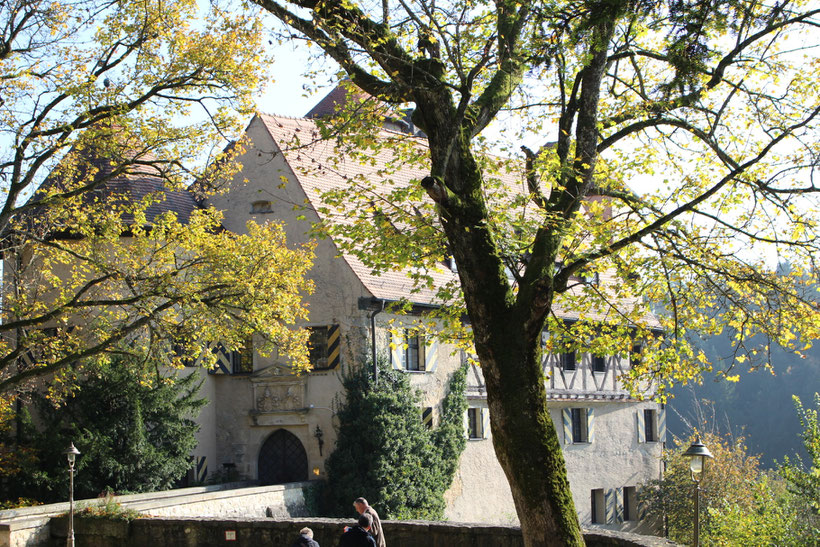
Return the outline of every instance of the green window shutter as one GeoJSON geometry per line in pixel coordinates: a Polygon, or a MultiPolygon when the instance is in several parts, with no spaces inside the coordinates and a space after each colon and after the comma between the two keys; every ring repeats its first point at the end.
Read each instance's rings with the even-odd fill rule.
{"type": "Polygon", "coordinates": [[[589,444],[594,442],[594,408],[587,408],[587,432],[588,440],[589,444]]]}
{"type": "Polygon", "coordinates": [[[641,409],[636,412],[637,437],[638,443],[646,443],[645,433],[644,414],[642,409],[641,409]]]}
{"type": "Polygon", "coordinates": [[[571,409],[565,407],[562,411],[562,417],[564,436],[564,440],[565,444],[572,444],[573,441],[572,436],[572,416],[571,409]]]}
{"type": "Polygon", "coordinates": [[[489,435],[490,425],[490,417],[489,410],[483,408],[481,409],[482,425],[482,435],[484,439],[487,439],[489,435]]]}
{"type": "Polygon", "coordinates": [[[439,343],[437,339],[433,337],[426,337],[424,349],[424,370],[428,372],[435,372],[438,365],[438,347],[439,343]]]}
{"type": "Polygon", "coordinates": [[[390,331],[390,339],[391,361],[393,369],[400,370],[406,370],[406,365],[405,361],[406,357],[406,352],[404,346],[404,341],[403,328],[397,332],[390,331]]]}
{"type": "Polygon", "coordinates": [[[657,412],[658,418],[658,441],[662,443],[666,443],[666,408],[664,407],[657,412]]]}
{"type": "Polygon", "coordinates": [[[328,330],[327,351],[328,352],[327,363],[328,368],[333,369],[337,368],[340,363],[340,327],[337,323],[330,326],[328,330]]]}

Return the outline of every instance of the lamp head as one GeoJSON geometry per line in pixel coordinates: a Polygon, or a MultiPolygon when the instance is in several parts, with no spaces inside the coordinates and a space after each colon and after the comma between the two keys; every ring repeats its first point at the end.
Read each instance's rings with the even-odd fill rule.
{"type": "Polygon", "coordinates": [[[692,475],[693,480],[698,481],[700,476],[703,472],[707,458],[713,458],[713,456],[705,445],[702,444],[699,437],[697,437],[694,443],[684,452],[683,456],[689,459],[690,470],[692,475]]]}
{"type": "Polygon", "coordinates": [[[80,454],[79,450],[73,445],[73,442],[71,442],[70,445],[64,452],[67,458],[69,465],[72,466],[75,464],[76,456],[80,454]]]}

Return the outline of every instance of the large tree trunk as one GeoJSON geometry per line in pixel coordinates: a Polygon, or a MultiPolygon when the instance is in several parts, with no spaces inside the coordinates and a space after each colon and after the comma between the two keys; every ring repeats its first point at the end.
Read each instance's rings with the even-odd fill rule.
{"type": "MultiPolygon", "coordinates": [[[[430,187],[427,191],[439,197],[443,224],[456,259],[473,331],[476,349],[486,381],[494,449],[510,485],[526,546],[559,546],[584,544],[568,481],[563,453],[547,406],[546,391],[541,363],[540,340],[546,314],[552,302],[552,293],[539,295],[539,302],[520,305],[511,289],[491,231],[482,219],[488,218],[480,192],[470,192],[469,188],[480,188],[481,174],[468,147],[468,139],[463,139],[456,146],[445,171],[449,187],[461,186],[469,197],[448,201],[430,187]]],[[[436,181],[428,181],[427,186],[436,185],[436,181]]]]}
{"type": "MultiPolygon", "coordinates": [[[[496,454],[507,476],[521,524],[525,546],[584,545],[568,481],[562,449],[548,409],[543,373],[537,348],[538,340],[529,339],[521,325],[515,321],[490,321],[488,326],[491,330],[479,354],[486,382],[493,440],[496,454]]],[[[476,331],[484,330],[485,326],[473,325],[476,331]]]]}

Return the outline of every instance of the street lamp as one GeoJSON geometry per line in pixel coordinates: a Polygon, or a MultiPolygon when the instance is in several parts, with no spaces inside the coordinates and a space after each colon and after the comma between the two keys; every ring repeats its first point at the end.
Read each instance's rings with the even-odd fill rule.
{"type": "Polygon", "coordinates": [[[689,458],[689,463],[692,480],[694,481],[694,536],[693,547],[699,547],[699,484],[704,471],[707,458],[714,458],[708,449],[700,440],[699,435],[693,443],[682,456],[689,458]]]}
{"type": "Polygon", "coordinates": [[[67,547],[74,547],[73,513],[73,475],[76,456],[80,454],[79,450],[71,442],[69,447],[64,452],[68,461],[70,476],[70,483],[69,500],[70,504],[68,533],[67,538],[67,547]]]}

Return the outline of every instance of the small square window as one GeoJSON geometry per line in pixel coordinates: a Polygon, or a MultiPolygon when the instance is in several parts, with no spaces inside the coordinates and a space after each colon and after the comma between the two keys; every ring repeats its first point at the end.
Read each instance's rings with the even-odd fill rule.
{"type": "Polygon", "coordinates": [[[606,372],[606,357],[604,356],[592,355],[592,368],[593,372],[600,373],[606,372]]]}
{"type": "Polygon", "coordinates": [[[564,371],[576,371],[576,355],[575,351],[571,351],[564,353],[560,354],[560,360],[561,366],[564,371]]]}
{"type": "Polygon", "coordinates": [[[252,202],[251,207],[251,214],[273,213],[272,202],[270,201],[266,201],[262,200],[252,202]]]}
{"type": "Polygon", "coordinates": [[[483,430],[482,409],[477,407],[468,408],[468,435],[469,439],[483,439],[483,430]]]}

